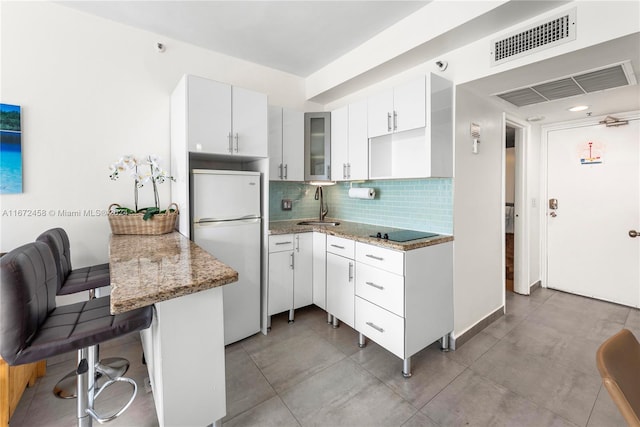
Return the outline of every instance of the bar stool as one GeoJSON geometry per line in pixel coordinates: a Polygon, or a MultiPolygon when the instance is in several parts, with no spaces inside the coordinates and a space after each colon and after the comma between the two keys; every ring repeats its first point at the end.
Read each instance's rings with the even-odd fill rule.
{"type": "MultiPolygon", "coordinates": [[[[89,299],[95,298],[95,289],[110,285],[109,263],[105,263],[77,269],[73,269],[71,264],[70,243],[68,235],[63,228],[52,228],[40,234],[36,240],[47,244],[51,250],[57,267],[58,283],[56,295],[67,295],[85,291],[89,291],[89,299]]],[[[99,361],[96,367],[96,371],[98,378],[104,375],[108,378],[113,378],[125,375],[130,365],[127,359],[119,357],[108,358],[100,360],[99,355],[95,355],[99,361]]],[[[60,398],[70,399],[76,397],[76,371],[70,371],[53,388],[53,394],[60,398]]]]}
{"type": "Polygon", "coordinates": [[[83,302],[56,307],[55,297],[58,284],[56,264],[50,248],[44,242],[32,242],[15,249],[0,259],[0,356],[11,366],[30,363],[74,350],[78,351],[77,386],[78,393],[77,406],[77,426],[90,427],[94,419],[101,423],[113,420],[122,414],[132,403],[137,391],[137,385],[132,379],[120,377],[110,379],[97,393],[94,384],[94,369],[96,361],[96,346],[100,343],[149,327],[152,319],[152,307],[148,306],[111,316],[109,297],[96,298],[83,302]],[[94,399],[105,389],[116,382],[127,382],[133,387],[132,396],[124,406],[114,414],[107,416],[97,414],[93,408],[94,399]]]}

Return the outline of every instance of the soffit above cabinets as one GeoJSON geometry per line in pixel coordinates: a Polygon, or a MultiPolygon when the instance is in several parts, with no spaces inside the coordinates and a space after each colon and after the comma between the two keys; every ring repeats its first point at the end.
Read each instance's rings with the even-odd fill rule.
{"type": "Polygon", "coordinates": [[[496,94],[496,96],[518,107],[567,98],[624,86],[636,85],[637,83],[630,60],[621,63],[613,64],[602,68],[586,71],[554,80],[540,83],[496,94]]]}

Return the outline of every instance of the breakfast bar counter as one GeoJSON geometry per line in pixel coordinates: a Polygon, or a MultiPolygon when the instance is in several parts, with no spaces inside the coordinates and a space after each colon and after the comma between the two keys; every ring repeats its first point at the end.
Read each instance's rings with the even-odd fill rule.
{"type": "Polygon", "coordinates": [[[231,283],[238,280],[238,273],[214,257],[178,232],[173,232],[168,234],[158,235],[111,235],[109,253],[111,289],[111,313],[116,314],[231,283]]]}
{"type": "Polygon", "coordinates": [[[142,346],[152,388],[159,426],[197,426],[216,425],[226,414],[225,375],[225,359],[222,286],[237,281],[238,273],[177,232],[156,236],[138,235],[112,235],[110,240],[111,310],[114,314],[149,305],[155,306],[151,326],[141,332],[142,346]]]}

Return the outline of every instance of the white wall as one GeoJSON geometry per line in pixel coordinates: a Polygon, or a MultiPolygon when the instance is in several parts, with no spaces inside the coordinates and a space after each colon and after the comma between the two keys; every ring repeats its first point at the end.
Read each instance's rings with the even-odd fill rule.
{"type": "MultiPolygon", "coordinates": [[[[43,209],[49,214],[45,217],[2,215],[0,249],[5,252],[36,238],[39,233],[54,226],[63,226],[70,235],[74,267],[107,261],[109,227],[106,217],[83,216],[84,210],[105,210],[111,202],[133,205],[133,181],[124,177],[115,182],[110,181],[108,166],[124,154],[159,154],[164,160],[164,167],[169,167],[169,96],[183,73],[191,73],[267,93],[271,103],[304,110],[322,109],[305,101],[303,80],[294,76],[125,26],[49,2],[1,2],[1,36],[2,62],[0,68],[1,102],[21,105],[23,109],[23,194],[0,196],[0,210],[5,213],[18,209],[43,209]],[[157,40],[166,43],[166,53],[159,54],[154,49],[157,40]],[[81,212],[79,217],[60,216],[61,210],[81,212]]],[[[169,204],[169,184],[160,186],[160,204],[169,204]]],[[[141,206],[152,202],[151,187],[141,189],[141,206]]]]}
{"type": "Polygon", "coordinates": [[[479,97],[458,85],[456,96],[454,207],[454,336],[458,336],[504,304],[503,257],[504,236],[502,228],[503,215],[502,204],[502,175],[503,129],[502,110],[487,100],[479,97]],[[469,126],[472,122],[481,125],[481,134],[478,154],[472,154],[472,139],[469,126]]]}

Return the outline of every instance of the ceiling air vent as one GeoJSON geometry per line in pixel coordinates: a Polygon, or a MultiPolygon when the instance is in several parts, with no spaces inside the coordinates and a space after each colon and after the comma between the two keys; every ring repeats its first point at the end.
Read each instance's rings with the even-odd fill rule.
{"type": "Polygon", "coordinates": [[[576,39],[576,11],[575,8],[556,16],[546,21],[537,23],[499,39],[494,39],[491,43],[491,65],[493,66],[545,49],[565,43],[576,39]]]}
{"type": "Polygon", "coordinates": [[[629,85],[633,85],[637,83],[630,60],[625,62],[611,65],[602,68],[583,72],[574,75],[517,89],[495,95],[500,98],[518,107],[580,95],[629,85]]]}

